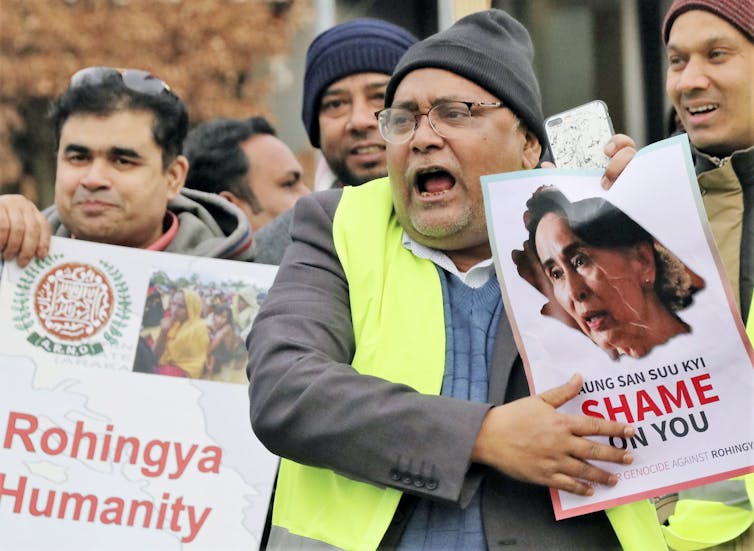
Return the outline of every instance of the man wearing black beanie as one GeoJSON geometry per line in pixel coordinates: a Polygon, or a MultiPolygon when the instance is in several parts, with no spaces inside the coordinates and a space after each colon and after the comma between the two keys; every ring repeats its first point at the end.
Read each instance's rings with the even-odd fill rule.
{"type": "MultiPolygon", "coordinates": [[[[525,27],[502,10],[487,10],[462,18],[454,26],[411,47],[399,63],[387,87],[385,107],[377,118],[387,146],[388,177],[359,186],[313,194],[298,201],[291,230],[293,239],[249,337],[250,414],[254,432],[269,449],[282,457],[268,549],[430,550],[549,549],[580,551],[665,549],[654,506],[646,500],[555,523],[548,487],[589,496],[593,484],[616,485],[617,479],[594,461],[629,464],[631,453],[591,441],[584,436],[631,436],[634,429],[619,422],[560,414],[556,408],[577,395],[582,384],[578,375],[559,387],[531,397],[494,274],[482,200],[480,175],[538,167],[544,143],[539,89],[532,67],[533,48],[525,27]]],[[[612,158],[609,171],[621,171],[627,158],[612,158]]],[[[614,150],[631,143],[624,138],[611,141],[614,150]]]]}

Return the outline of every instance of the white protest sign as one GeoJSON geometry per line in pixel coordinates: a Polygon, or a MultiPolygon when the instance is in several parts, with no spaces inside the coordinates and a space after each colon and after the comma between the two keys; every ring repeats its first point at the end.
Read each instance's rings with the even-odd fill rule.
{"type": "Polygon", "coordinates": [[[278,460],[256,440],[249,423],[243,337],[276,273],[276,267],[155,252],[54,238],[49,257],[20,270],[14,262],[4,264],[0,286],[0,501],[3,549],[124,549],[248,550],[258,548],[267,511],[278,460]],[[154,352],[163,330],[169,341],[180,344],[180,334],[193,322],[194,357],[154,352]],[[191,295],[202,304],[197,320],[179,312],[175,304],[191,295]],[[200,366],[189,377],[190,364],[200,366]]]}
{"type": "Polygon", "coordinates": [[[482,177],[489,233],[505,304],[524,363],[532,392],[540,392],[564,383],[577,371],[585,379],[580,393],[560,410],[631,423],[638,431],[632,439],[603,439],[616,447],[632,450],[636,460],[630,465],[599,464],[619,477],[615,487],[597,487],[590,498],[552,490],[556,517],[569,517],[754,471],[753,355],[708,226],[693,169],[687,138],[683,135],[641,149],[609,192],[600,188],[601,171],[544,169],[482,177]]]}

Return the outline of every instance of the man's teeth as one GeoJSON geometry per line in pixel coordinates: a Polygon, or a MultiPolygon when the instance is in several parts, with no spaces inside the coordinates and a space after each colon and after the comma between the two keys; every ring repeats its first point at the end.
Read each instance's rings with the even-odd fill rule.
{"type": "Polygon", "coordinates": [[[367,154],[379,152],[383,151],[383,147],[379,145],[372,145],[370,146],[360,147],[355,149],[356,154],[367,154]]]}
{"type": "Polygon", "coordinates": [[[689,107],[688,110],[691,114],[694,114],[706,112],[716,109],[719,106],[716,104],[708,104],[694,107],[689,107]]]}

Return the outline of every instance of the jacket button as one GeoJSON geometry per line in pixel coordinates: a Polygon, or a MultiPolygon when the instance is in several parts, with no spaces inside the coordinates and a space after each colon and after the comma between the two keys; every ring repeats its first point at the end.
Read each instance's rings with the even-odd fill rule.
{"type": "Polygon", "coordinates": [[[403,484],[407,485],[411,485],[413,482],[413,478],[409,473],[405,473],[403,478],[402,480],[403,484]]]}
{"type": "Polygon", "coordinates": [[[397,481],[401,479],[401,473],[396,469],[391,469],[389,475],[392,480],[397,481]]]}
{"type": "Polygon", "coordinates": [[[439,485],[437,481],[438,480],[432,479],[431,478],[426,481],[426,488],[429,490],[433,490],[437,489],[438,485],[439,485]]]}
{"type": "Polygon", "coordinates": [[[423,477],[422,476],[418,476],[414,478],[414,486],[420,488],[421,488],[425,486],[425,482],[423,477]]]}

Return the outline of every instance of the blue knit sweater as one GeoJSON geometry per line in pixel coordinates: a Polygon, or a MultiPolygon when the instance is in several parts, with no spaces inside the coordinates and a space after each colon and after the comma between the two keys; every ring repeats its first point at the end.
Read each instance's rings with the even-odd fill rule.
{"type": "MultiPolygon", "coordinates": [[[[441,394],[465,400],[486,402],[488,393],[488,377],[497,327],[503,308],[500,290],[497,279],[493,277],[482,287],[475,289],[467,286],[457,278],[438,268],[442,285],[446,331],[446,362],[441,394]]],[[[486,546],[482,524],[479,491],[466,508],[425,500],[420,500],[408,524],[398,547],[399,551],[426,551],[485,550],[486,546]]]]}

